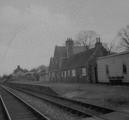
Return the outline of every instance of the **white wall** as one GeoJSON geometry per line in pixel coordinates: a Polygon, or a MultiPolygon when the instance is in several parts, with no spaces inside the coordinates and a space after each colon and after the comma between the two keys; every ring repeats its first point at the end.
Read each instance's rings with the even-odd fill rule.
{"type": "Polygon", "coordinates": [[[109,69],[109,76],[124,76],[123,82],[129,82],[129,52],[128,54],[126,53],[127,54],[122,54],[113,56],[100,58],[97,60],[98,70],[98,81],[101,82],[109,82],[108,75],[106,73],[106,65],[108,65],[109,69]],[[127,67],[127,74],[123,74],[123,65],[124,63],[127,67]]]}

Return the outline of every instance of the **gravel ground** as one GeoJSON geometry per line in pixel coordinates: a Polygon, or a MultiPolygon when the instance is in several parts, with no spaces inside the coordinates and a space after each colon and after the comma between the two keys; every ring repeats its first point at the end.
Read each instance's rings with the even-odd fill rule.
{"type": "Polygon", "coordinates": [[[72,83],[57,83],[33,82],[25,82],[29,84],[36,84],[42,86],[48,86],[50,87],[56,92],[60,95],[66,97],[77,100],[85,102],[89,102],[89,103],[98,105],[106,107],[113,108],[119,110],[129,111],[129,86],[115,86],[100,84],[90,84],[84,83],[86,84],[72,83]]]}
{"type": "Polygon", "coordinates": [[[34,106],[36,108],[41,112],[47,116],[51,118],[53,119],[51,120],[87,120],[87,118],[80,118],[72,114],[67,112],[62,109],[61,109],[54,105],[52,105],[49,103],[40,99],[34,97],[30,95],[24,94],[26,93],[18,92],[18,95],[25,100],[30,104],[34,106]]]}
{"type": "Polygon", "coordinates": [[[115,86],[99,84],[77,84],[63,83],[65,84],[57,83],[46,84],[44,83],[40,83],[40,85],[45,85],[50,87],[58,93],[63,96],[66,97],[74,99],[85,102],[89,102],[89,103],[98,105],[106,107],[113,108],[118,110],[122,110],[129,111],[129,86],[115,86]]]}

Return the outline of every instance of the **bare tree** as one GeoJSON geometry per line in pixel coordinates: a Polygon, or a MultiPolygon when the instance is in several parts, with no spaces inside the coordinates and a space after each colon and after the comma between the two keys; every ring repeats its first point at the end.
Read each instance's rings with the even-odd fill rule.
{"type": "Polygon", "coordinates": [[[112,41],[109,43],[103,43],[103,45],[106,49],[108,52],[108,54],[110,54],[116,49],[115,44],[115,43],[116,42],[112,41]]]}
{"type": "Polygon", "coordinates": [[[96,37],[99,35],[94,31],[82,31],[78,33],[77,36],[75,43],[76,45],[85,46],[87,50],[88,49],[92,47],[96,40],[96,37]]]}
{"type": "Polygon", "coordinates": [[[121,42],[120,43],[121,47],[123,47],[127,50],[129,50],[129,26],[128,24],[125,28],[121,29],[118,33],[118,37],[120,38],[121,42]]]}

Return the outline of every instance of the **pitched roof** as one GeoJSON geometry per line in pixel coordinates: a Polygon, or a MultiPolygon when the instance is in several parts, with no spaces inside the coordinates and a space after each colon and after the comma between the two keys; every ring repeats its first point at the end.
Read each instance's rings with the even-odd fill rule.
{"type": "Polygon", "coordinates": [[[92,63],[95,62],[97,57],[104,56],[108,54],[107,50],[102,46],[99,47],[97,47],[84,51],[85,52],[81,52],[79,53],[74,55],[68,59],[64,61],[62,65],[62,69],[71,69],[69,68],[73,69],[71,68],[81,67],[87,65],[87,62],[89,64],[90,63],[94,64],[92,63]]]}
{"type": "Polygon", "coordinates": [[[66,47],[64,46],[56,46],[55,48],[54,57],[60,57],[58,58],[63,57],[67,57],[66,47]]]}
{"type": "Polygon", "coordinates": [[[48,68],[50,72],[51,71],[58,69],[58,66],[53,57],[52,59],[51,57],[49,66],[48,68]]]}
{"type": "Polygon", "coordinates": [[[88,50],[77,54],[64,61],[64,63],[62,65],[62,69],[71,68],[75,68],[75,67],[87,65],[86,64],[89,58],[93,53],[95,49],[96,48],[93,48],[88,50]]]}
{"type": "Polygon", "coordinates": [[[85,46],[74,46],[73,49],[73,53],[76,54],[77,54],[86,50],[85,46]]]}
{"type": "MultiPolygon", "coordinates": [[[[55,48],[54,57],[63,58],[67,57],[67,53],[66,46],[56,46],[55,48]]],[[[83,46],[74,46],[73,49],[73,54],[77,54],[81,52],[85,51],[85,47],[83,46]]]]}

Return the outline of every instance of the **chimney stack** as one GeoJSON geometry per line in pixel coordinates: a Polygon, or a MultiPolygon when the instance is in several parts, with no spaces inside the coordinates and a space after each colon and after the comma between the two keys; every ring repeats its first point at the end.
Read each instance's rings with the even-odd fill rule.
{"type": "Polygon", "coordinates": [[[100,40],[100,37],[97,37],[96,39],[95,48],[102,47],[102,44],[100,40]]]}
{"type": "Polygon", "coordinates": [[[68,58],[72,56],[73,54],[73,49],[74,43],[72,39],[71,38],[67,38],[66,42],[66,46],[67,56],[68,58]]]}

